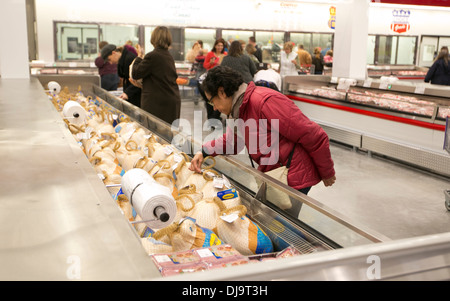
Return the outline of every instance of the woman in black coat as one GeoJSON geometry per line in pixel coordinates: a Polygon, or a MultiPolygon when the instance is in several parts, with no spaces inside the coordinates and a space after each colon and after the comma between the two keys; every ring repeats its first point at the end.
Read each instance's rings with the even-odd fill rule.
{"type": "Polygon", "coordinates": [[[170,124],[180,117],[181,101],[178,85],[176,82],[177,76],[175,62],[168,49],[172,42],[172,37],[167,27],[163,26],[158,26],[153,31],[151,37],[151,43],[154,47],[154,50],[148,53],[141,59],[142,53],[138,50],[139,56],[135,59],[132,69],[132,76],[133,80],[138,80],[142,79],[142,85],[141,108],[153,115],[170,124]]]}
{"type": "Polygon", "coordinates": [[[441,50],[439,54],[430,68],[427,73],[424,80],[426,82],[431,82],[431,84],[446,85],[450,85],[450,73],[449,58],[448,59],[449,54],[448,49],[445,45],[441,50]]]}

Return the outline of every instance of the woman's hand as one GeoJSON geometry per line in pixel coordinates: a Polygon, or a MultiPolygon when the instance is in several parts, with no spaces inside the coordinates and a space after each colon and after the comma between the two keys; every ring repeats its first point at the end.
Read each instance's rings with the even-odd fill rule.
{"type": "Polygon", "coordinates": [[[200,173],[201,173],[201,167],[203,163],[204,158],[202,152],[197,152],[191,161],[191,163],[189,169],[195,172],[200,173]]]}
{"type": "Polygon", "coordinates": [[[138,43],[136,46],[137,56],[141,58],[143,58],[145,53],[144,52],[144,51],[140,45],[138,43]]]}
{"type": "Polygon", "coordinates": [[[118,97],[125,100],[128,100],[128,95],[126,93],[123,93],[118,97]]]}
{"type": "Polygon", "coordinates": [[[129,78],[130,83],[131,83],[135,86],[142,89],[143,87],[141,83],[139,81],[129,78]]]}
{"type": "Polygon", "coordinates": [[[322,180],[324,184],[326,187],[331,186],[335,183],[336,179],[336,176],[334,176],[328,179],[324,179],[322,180]]]}

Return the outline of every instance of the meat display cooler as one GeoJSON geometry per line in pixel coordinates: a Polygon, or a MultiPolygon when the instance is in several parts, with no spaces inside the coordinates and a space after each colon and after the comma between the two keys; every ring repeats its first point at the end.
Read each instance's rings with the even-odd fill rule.
{"type": "Polygon", "coordinates": [[[443,149],[445,123],[445,119],[450,113],[450,88],[424,83],[419,84],[405,81],[397,81],[387,78],[380,80],[373,79],[357,80],[324,76],[289,76],[284,79],[283,86],[283,92],[309,117],[323,126],[332,140],[347,144],[359,149],[366,150],[371,154],[376,154],[392,158],[406,163],[447,177],[450,176],[450,159],[443,149]]]}
{"type": "Polygon", "coordinates": [[[392,76],[396,77],[400,80],[406,80],[423,81],[429,68],[410,65],[368,65],[367,67],[368,77],[373,78],[379,78],[387,76],[392,76]]]}
{"type": "MultiPolygon", "coordinates": [[[[268,177],[231,156],[216,158],[215,169],[227,177],[238,190],[250,216],[267,232],[277,251],[291,245],[302,254],[297,256],[172,276],[162,277],[149,256],[144,251],[134,228],[122,213],[48,97],[36,78],[29,80],[1,80],[0,91],[4,129],[0,133],[2,142],[7,142],[1,149],[3,187],[20,189],[3,189],[0,213],[2,224],[0,255],[1,270],[0,278],[6,280],[116,280],[187,281],[204,280],[219,281],[242,280],[450,280],[450,233],[397,240],[392,240],[350,220],[311,198],[268,177]],[[303,204],[298,218],[291,216],[264,198],[267,184],[303,204]]],[[[83,94],[97,97],[140,124],[150,132],[157,134],[159,138],[183,151],[193,150],[200,144],[182,131],[175,130],[153,116],[116,97],[93,84],[89,89],[83,89],[83,94]]]]}

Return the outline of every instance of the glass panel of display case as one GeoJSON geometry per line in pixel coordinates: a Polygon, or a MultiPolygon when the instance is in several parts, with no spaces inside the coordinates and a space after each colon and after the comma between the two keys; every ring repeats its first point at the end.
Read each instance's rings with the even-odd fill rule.
{"type": "Polygon", "coordinates": [[[212,49],[213,46],[216,39],[216,30],[214,29],[187,28],[185,30],[185,34],[184,51],[186,56],[187,52],[191,49],[195,42],[199,40],[203,41],[203,48],[208,51],[212,49]]]}
{"type": "Polygon", "coordinates": [[[432,64],[438,48],[438,37],[433,37],[423,36],[420,48],[419,66],[430,67],[432,64]]]}
{"type": "Polygon", "coordinates": [[[369,34],[367,41],[367,64],[371,65],[374,64],[375,58],[375,48],[376,36],[370,35],[369,34]]]}
{"type": "Polygon", "coordinates": [[[438,49],[442,49],[440,48],[444,46],[450,47],[450,37],[439,37],[439,42],[438,49]]]}
{"type": "Polygon", "coordinates": [[[403,37],[398,37],[398,42],[397,59],[396,64],[401,65],[414,65],[415,52],[416,46],[417,37],[411,37],[401,36],[403,37]]]}
{"type": "Polygon", "coordinates": [[[169,46],[169,51],[173,57],[175,61],[183,61],[184,59],[184,28],[181,28],[169,27],[169,30],[172,36],[172,44],[170,48],[169,46]]]}
{"type": "Polygon", "coordinates": [[[55,26],[56,28],[56,39],[57,43],[56,52],[56,61],[67,60],[77,60],[92,59],[96,57],[98,52],[99,26],[95,24],[69,23],[61,22],[56,22],[55,26]]]}
{"type": "Polygon", "coordinates": [[[104,24],[100,24],[101,34],[101,39],[111,44],[114,44],[119,47],[124,45],[128,42],[131,46],[135,46],[139,41],[139,34],[138,36],[139,27],[136,25],[126,25],[104,24]]]}
{"type": "Polygon", "coordinates": [[[280,52],[284,43],[284,32],[259,31],[255,31],[255,36],[256,42],[262,50],[262,55],[263,63],[278,63],[280,60],[280,52]]]}
{"type": "Polygon", "coordinates": [[[378,39],[378,58],[377,62],[374,63],[379,64],[391,64],[393,58],[395,62],[395,48],[393,48],[394,38],[396,37],[388,36],[379,36],[378,39]]]}

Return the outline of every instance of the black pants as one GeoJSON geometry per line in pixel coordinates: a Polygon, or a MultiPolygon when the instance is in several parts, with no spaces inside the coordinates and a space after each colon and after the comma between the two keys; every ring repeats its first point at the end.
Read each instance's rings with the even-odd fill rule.
{"type": "MultiPolygon", "coordinates": [[[[300,211],[303,204],[303,203],[299,201],[296,199],[291,198],[292,207],[290,208],[285,210],[288,214],[296,218],[298,217],[300,211]]],[[[305,187],[307,188],[299,189],[298,191],[306,195],[307,195],[311,188],[312,187],[305,187]]]]}

